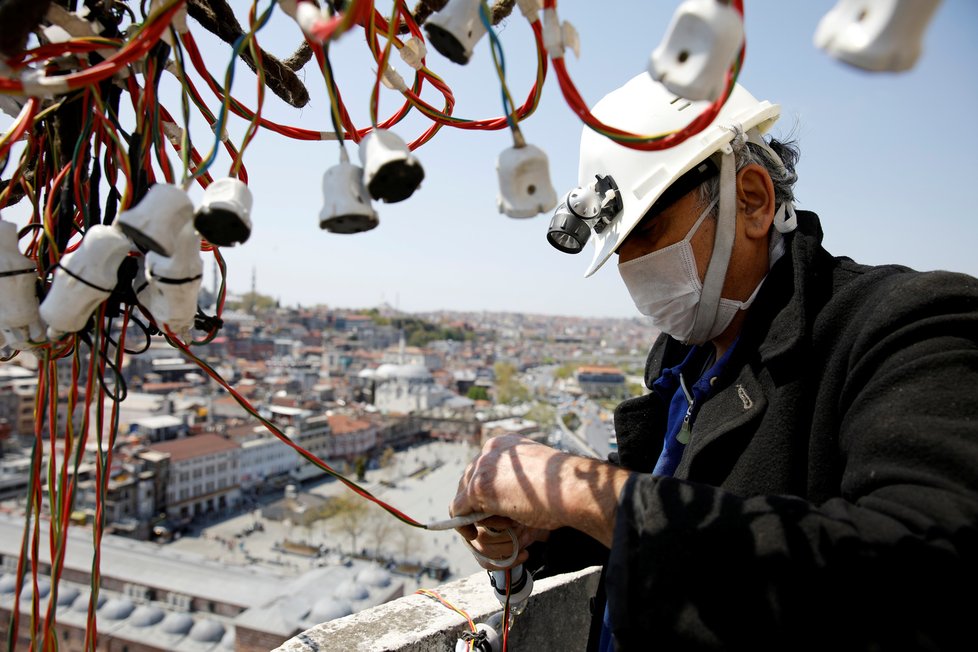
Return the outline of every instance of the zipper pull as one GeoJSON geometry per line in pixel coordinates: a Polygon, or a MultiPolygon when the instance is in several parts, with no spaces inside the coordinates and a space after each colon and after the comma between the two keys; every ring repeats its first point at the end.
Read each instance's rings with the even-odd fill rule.
{"type": "Polygon", "coordinates": [[[691,434],[691,417],[694,405],[694,398],[687,386],[682,373],[680,373],[680,385],[688,403],[688,407],[683,419],[681,427],[676,438],[680,444],[685,445],[689,443],[691,434]]]}
{"type": "Polygon", "coordinates": [[[685,415],[680,429],[677,435],[677,441],[681,444],[685,445],[689,443],[691,432],[690,420],[692,409],[692,405],[691,403],[685,415]]]}

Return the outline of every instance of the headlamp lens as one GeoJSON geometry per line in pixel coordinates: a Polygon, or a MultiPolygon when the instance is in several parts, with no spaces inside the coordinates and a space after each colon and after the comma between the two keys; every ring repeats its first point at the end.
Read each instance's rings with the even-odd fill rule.
{"type": "Polygon", "coordinates": [[[590,237],[591,230],[587,223],[568,209],[566,202],[562,202],[557,208],[551,221],[547,236],[548,240],[552,246],[565,253],[576,254],[582,250],[590,237]]]}

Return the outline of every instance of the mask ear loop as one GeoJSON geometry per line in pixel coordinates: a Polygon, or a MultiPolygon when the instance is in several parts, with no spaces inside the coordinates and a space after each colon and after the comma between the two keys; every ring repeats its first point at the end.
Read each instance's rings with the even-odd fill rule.
{"type": "MultiPolygon", "coordinates": [[[[778,206],[773,222],[777,232],[783,234],[791,232],[795,230],[797,226],[797,216],[795,212],[794,203],[789,201],[778,206]]],[[[776,152],[767,143],[756,129],[751,129],[747,135],[748,141],[763,149],[768,156],[780,167],[784,168],[783,162],[776,152]]]]}
{"type": "Polygon", "coordinates": [[[701,344],[706,342],[715,321],[736,234],[736,167],[733,148],[727,144],[722,151],[720,170],[720,182],[718,216],[713,251],[704,280],[693,328],[687,343],[701,344]]]}

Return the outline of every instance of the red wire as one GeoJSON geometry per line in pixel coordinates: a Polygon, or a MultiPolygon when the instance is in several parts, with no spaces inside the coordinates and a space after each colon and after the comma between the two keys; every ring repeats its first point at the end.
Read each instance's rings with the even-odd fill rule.
{"type": "MultiPolygon", "coordinates": [[[[69,89],[78,89],[101,81],[113,75],[136,60],[143,58],[158,41],[176,14],[185,3],[179,2],[162,14],[137,37],[127,43],[123,48],[103,61],[81,71],[60,77],[58,81],[63,81],[69,89]]],[[[23,83],[18,79],[0,77],[0,90],[18,93],[23,93],[24,89],[23,83]]]]}
{"type": "MultiPolygon", "coordinates": [[[[622,146],[642,151],[653,151],[666,149],[677,145],[703,130],[715,119],[732,90],[734,81],[732,71],[728,71],[724,90],[719,99],[714,102],[683,129],[657,140],[648,142],[632,142],[616,140],[622,146]]],[[[599,131],[631,138],[642,137],[606,124],[595,117],[590,111],[567,72],[563,56],[551,57],[560,88],[570,108],[589,126],[599,131]]],[[[743,15],[742,0],[735,0],[734,5],[738,12],[743,15]]],[[[545,8],[555,8],[555,0],[545,0],[545,8]]],[[[742,57],[746,47],[742,45],[741,52],[742,57]]]]}
{"type": "Polygon", "coordinates": [[[6,142],[0,145],[0,160],[4,159],[14,142],[18,141],[33,122],[41,103],[39,98],[32,97],[27,100],[27,112],[22,120],[20,120],[14,125],[6,142]]]}
{"type": "MultiPolygon", "coordinates": [[[[424,527],[423,524],[376,497],[339,473],[321,459],[276,430],[268,427],[268,423],[262,422],[270,432],[305,458],[309,460],[314,460],[316,464],[332,475],[359,496],[376,504],[405,522],[418,527],[424,527]]],[[[169,338],[181,350],[191,358],[204,371],[227,391],[248,411],[253,414],[257,414],[257,412],[247,399],[239,393],[219,375],[205,365],[192,353],[187,345],[166,328],[166,332],[169,338]]]]}
{"type": "MultiPolygon", "coordinates": [[[[190,32],[181,35],[181,40],[185,47],[193,66],[204,80],[215,96],[223,102],[224,98],[223,91],[217,82],[209,72],[190,32]]],[[[321,132],[276,123],[265,118],[259,118],[258,124],[272,131],[297,140],[306,140],[317,141],[323,139],[321,132]]],[[[232,97],[229,107],[230,111],[240,117],[250,120],[254,117],[254,113],[249,111],[239,102],[232,97]]]]}

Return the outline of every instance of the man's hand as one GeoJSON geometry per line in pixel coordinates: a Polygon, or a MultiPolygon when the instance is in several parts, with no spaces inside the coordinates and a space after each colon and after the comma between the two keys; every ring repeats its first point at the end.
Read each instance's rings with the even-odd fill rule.
{"type": "Polygon", "coordinates": [[[482,522],[494,530],[503,530],[498,534],[473,526],[459,528],[459,533],[490,557],[500,559],[512,552],[512,541],[504,529],[518,524],[516,531],[521,548],[544,537],[544,533],[563,526],[576,528],[610,547],[618,496],[629,475],[627,471],[594,459],[570,455],[513,434],[488,439],[479,456],[469,464],[460,481],[457,494],[449,510],[453,516],[482,511],[508,520],[482,522]]]}

